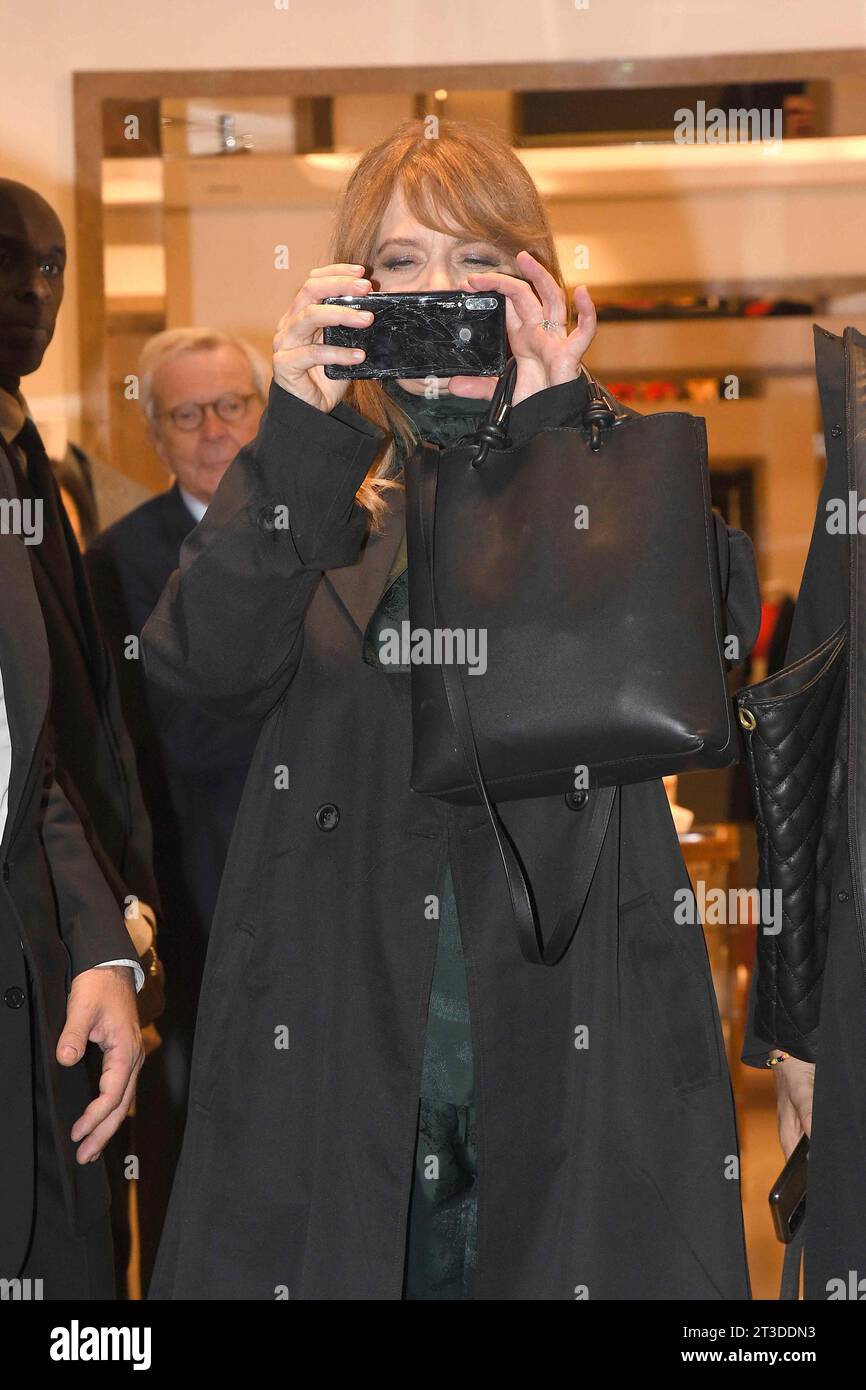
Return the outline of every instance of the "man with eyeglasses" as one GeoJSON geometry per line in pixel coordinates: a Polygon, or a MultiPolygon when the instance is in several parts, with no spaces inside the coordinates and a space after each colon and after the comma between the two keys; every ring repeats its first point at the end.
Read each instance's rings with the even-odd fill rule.
{"type": "Polygon", "coordinates": [[[257,433],[272,373],[262,357],[242,339],[209,329],[181,328],[159,333],[146,344],[140,360],[140,402],[154,449],[173,480],[171,486],[104,531],[87,550],[86,561],[99,612],[117,668],[125,716],[137,751],[140,778],[154,830],[154,855],[164,917],[159,946],[166,970],[166,1009],[158,1025],[164,1044],[149,1060],[138,1090],[137,1125],[141,1172],[138,1186],[142,1288],[147,1289],[184,1125],[196,1008],[210,925],[234,821],[259,728],[220,720],[190,703],[174,701],[147,684],[135,641],[178,563],[182,542],[203,516],[231,460],[257,433]]]}

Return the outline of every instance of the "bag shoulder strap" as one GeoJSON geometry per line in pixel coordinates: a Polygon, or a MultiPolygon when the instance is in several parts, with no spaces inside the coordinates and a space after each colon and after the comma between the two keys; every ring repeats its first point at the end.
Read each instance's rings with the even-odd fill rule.
{"type": "MultiPolygon", "coordinates": [[[[600,788],[592,794],[593,803],[585,840],[574,877],[569,887],[564,908],[546,944],[538,923],[528,884],[516,850],[490,799],[481,766],[465,690],[457,668],[443,662],[441,669],[449,711],[469,769],[488,815],[506,876],[513,917],[522,954],[529,962],[553,966],[562,958],[574,935],[594,878],[612,809],[616,787],[600,788]]],[[[421,442],[419,499],[421,532],[429,578],[433,626],[440,627],[435,580],[435,518],[440,452],[437,446],[421,442]]]]}

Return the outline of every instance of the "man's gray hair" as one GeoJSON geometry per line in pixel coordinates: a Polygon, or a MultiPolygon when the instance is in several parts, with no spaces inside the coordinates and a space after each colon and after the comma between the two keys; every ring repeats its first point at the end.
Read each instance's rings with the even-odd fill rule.
{"type": "Polygon", "coordinates": [[[214,350],[226,346],[235,348],[245,357],[249,365],[253,386],[264,402],[267,398],[271,377],[271,369],[263,355],[248,342],[236,335],[206,328],[184,327],[162,331],[149,339],[142,351],[140,359],[140,405],[152,430],[157,431],[157,408],[153,384],[154,373],[158,367],[186,352],[214,350]]]}

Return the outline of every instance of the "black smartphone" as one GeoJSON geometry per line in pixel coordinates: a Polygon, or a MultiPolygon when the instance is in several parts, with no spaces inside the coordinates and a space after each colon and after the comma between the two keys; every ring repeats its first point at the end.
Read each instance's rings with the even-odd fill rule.
{"type": "Polygon", "coordinates": [[[323,302],[370,310],[375,317],[367,327],[327,326],[322,337],[326,345],[363,348],[367,357],[357,365],[326,364],[324,370],[329,379],[409,378],[466,376],[501,376],[507,361],[505,298],[500,292],[437,291],[433,292],[381,293],[326,298],[323,302]]]}
{"type": "Polygon", "coordinates": [[[805,1216],[809,1139],[804,1135],[791,1154],[769,1194],[769,1202],[777,1238],[786,1245],[791,1242],[805,1216]]]}

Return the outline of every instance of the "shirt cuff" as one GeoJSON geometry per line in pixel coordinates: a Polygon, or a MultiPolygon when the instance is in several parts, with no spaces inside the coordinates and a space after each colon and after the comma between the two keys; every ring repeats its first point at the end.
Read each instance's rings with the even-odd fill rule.
{"type": "Polygon", "coordinates": [[[117,965],[122,966],[128,966],[133,969],[135,976],[135,991],[137,995],[144,986],[145,980],[144,970],[139,962],[128,959],[119,959],[102,962],[91,968],[106,968],[117,965]]]}

